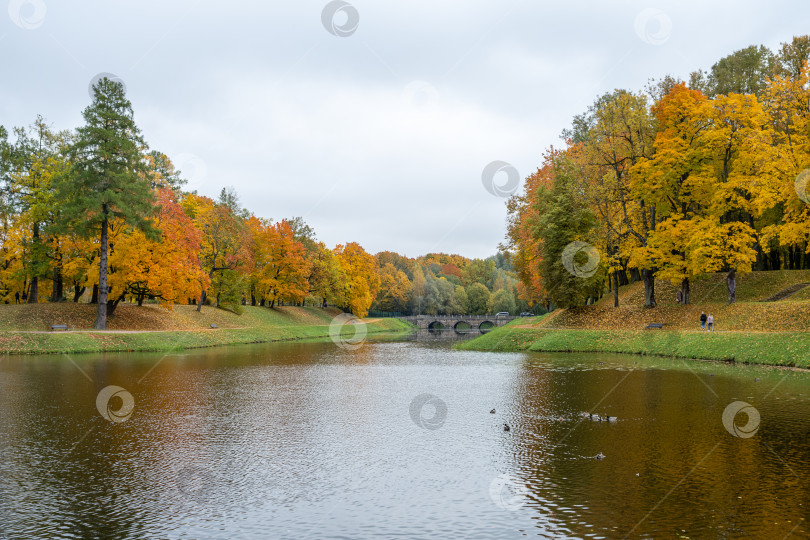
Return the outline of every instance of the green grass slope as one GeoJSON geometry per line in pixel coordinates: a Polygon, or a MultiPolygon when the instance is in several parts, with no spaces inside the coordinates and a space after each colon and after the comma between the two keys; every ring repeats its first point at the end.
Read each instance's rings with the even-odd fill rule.
{"type": "Polygon", "coordinates": [[[770,333],[716,332],[712,333],[696,331],[679,332],[662,330],[636,331],[617,331],[574,329],[550,329],[528,328],[510,324],[469,341],[458,344],[457,348],[464,350],[494,351],[575,352],[609,352],[660,356],[806,368],[810,368],[810,334],[798,332],[770,333]]]}
{"type": "MultiPolygon", "coordinates": [[[[330,338],[330,324],[340,310],[309,307],[283,307],[274,309],[247,306],[243,314],[239,315],[207,306],[199,313],[191,306],[175,306],[173,310],[152,306],[139,307],[128,305],[119,306],[109,325],[109,332],[91,330],[95,315],[94,306],[74,304],[41,304],[29,306],[0,306],[0,353],[10,354],[25,353],[58,353],[114,351],[166,351],[231,344],[257,343],[289,340],[330,338]],[[72,328],[70,332],[46,331],[54,323],[67,324],[72,328]],[[219,328],[209,328],[212,323],[219,328]]],[[[367,334],[408,331],[411,327],[407,323],[394,319],[370,319],[366,321],[367,334]]],[[[354,330],[348,324],[341,331],[349,337],[354,336],[354,330]]]]}
{"type": "Polygon", "coordinates": [[[810,271],[794,271],[755,272],[738,277],[737,303],[728,305],[725,274],[712,274],[695,279],[692,284],[692,304],[685,306],[675,303],[675,287],[666,282],[656,282],[657,308],[643,308],[643,283],[634,283],[620,289],[620,306],[614,309],[612,294],[593,305],[556,311],[543,317],[516,320],[506,326],[458,346],[466,350],[615,352],[801,367],[810,367],[810,291],[804,289],[792,296],[776,302],[762,301],[798,283],[810,283],[810,271]],[[699,330],[699,317],[702,310],[715,316],[715,332],[710,333],[699,330]],[[643,330],[649,323],[664,323],[664,330],[643,330]]]}

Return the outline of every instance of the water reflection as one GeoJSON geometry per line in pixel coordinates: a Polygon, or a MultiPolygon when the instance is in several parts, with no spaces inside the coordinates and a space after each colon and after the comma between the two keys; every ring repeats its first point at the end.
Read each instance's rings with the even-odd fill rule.
{"type": "Polygon", "coordinates": [[[341,350],[330,342],[243,346],[169,354],[125,354],[5,359],[0,370],[0,538],[227,538],[386,537],[511,538],[522,534],[549,537],[763,537],[807,536],[810,444],[808,373],[615,355],[493,354],[454,351],[447,346],[456,333],[425,334],[410,341],[368,343],[356,351],[341,350]],[[761,415],[761,426],[752,438],[735,437],[723,426],[722,415],[729,402],[749,402],[761,415]],[[128,390],[135,403],[130,418],[120,423],[104,419],[95,405],[98,392],[112,384],[128,390]],[[618,417],[617,422],[597,422],[581,413],[618,417]]]}

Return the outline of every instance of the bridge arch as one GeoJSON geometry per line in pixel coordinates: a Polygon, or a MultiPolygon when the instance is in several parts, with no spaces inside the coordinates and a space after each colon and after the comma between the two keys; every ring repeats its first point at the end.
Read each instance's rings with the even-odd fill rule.
{"type": "Polygon", "coordinates": [[[478,330],[483,333],[483,332],[487,332],[491,330],[497,326],[497,325],[494,321],[488,319],[481,321],[478,325],[478,330]]]}
{"type": "Polygon", "coordinates": [[[469,322],[463,319],[459,319],[453,326],[453,330],[454,329],[456,333],[463,333],[475,330],[475,327],[469,322]]]}
{"type": "Polygon", "coordinates": [[[453,329],[459,332],[462,322],[469,324],[472,330],[487,330],[488,328],[502,326],[517,317],[512,316],[506,317],[507,316],[496,317],[492,315],[417,315],[411,316],[398,317],[401,319],[415,324],[418,328],[435,330],[444,329],[453,329]]]}

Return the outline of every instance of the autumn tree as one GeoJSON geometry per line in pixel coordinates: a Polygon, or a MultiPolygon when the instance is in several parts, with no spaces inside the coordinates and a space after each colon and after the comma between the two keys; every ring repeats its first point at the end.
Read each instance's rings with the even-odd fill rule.
{"type": "Polygon", "coordinates": [[[374,255],[380,268],[384,267],[387,263],[391,263],[397,269],[405,273],[411,280],[413,276],[413,269],[416,261],[403,256],[397,253],[389,251],[385,251],[374,255]]]}
{"type": "Polygon", "coordinates": [[[354,315],[361,318],[366,316],[370,307],[376,296],[380,286],[380,279],[375,259],[364,250],[359,244],[351,242],[344,245],[337,246],[334,251],[347,277],[345,292],[345,307],[351,311],[354,315]]]}
{"type": "Polygon", "coordinates": [[[320,241],[317,245],[317,251],[310,264],[310,274],[307,280],[309,287],[309,294],[320,300],[321,306],[325,308],[330,303],[337,305],[345,305],[345,295],[347,276],[336,255],[320,241]]]}
{"type": "Polygon", "coordinates": [[[780,48],[775,57],[774,74],[779,77],[797,80],[802,77],[806,65],[810,59],[810,35],[794,36],[790,43],[782,43],[780,48]]]}
{"type": "Polygon", "coordinates": [[[380,287],[375,303],[377,310],[398,312],[405,311],[411,296],[411,283],[407,276],[403,271],[399,270],[391,263],[386,263],[384,267],[380,269],[380,287]]]}
{"type": "Polygon", "coordinates": [[[60,206],[55,196],[54,187],[59,179],[66,174],[69,168],[69,162],[66,153],[69,136],[66,132],[54,132],[40,115],[28,129],[18,128],[14,130],[18,140],[8,148],[10,170],[7,176],[7,192],[16,217],[17,225],[25,228],[19,254],[24,281],[28,283],[28,303],[39,302],[39,283],[41,278],[52,279],[53,287],[50,299],[57,301],[62,298],[62,270],[63,255],[60,249],[60,239],[54,232],[52,226],[56,220],[60,206]]]}
{"type": "Polygon", "coordinates": [[[150,182],[152,189],[169,189],[178,193],[181,188],[187,181],[180,176],[181,171],[178,171],[168,156],[156,150],[152,150],[145,155],[145,172],[150,182]]]}
{"type": "Polygon", "coordinates": [[[810,207],[807,196],[808,176],[804,171],[810,167],[810,67],[805,61],[804,66],[795,77],[776,75],[763,95],[763,105],[770,119],[770,124],[773,128],[774,144],[777,150],[779,175],[777,211],[771,213],[771,221],[762,227],[762,244],[782,249],[785,254],[785,267],[798,268],[806,267],[807,255],[810,244],[810,207]]]}
{"type": "Polygon", "coordinates": [[[196,295],[200,288],[200,283],[206,283],[207,277],[201,267],[198,257],[203,237],[177,201],[177,195],[166,187],[157,191],[158,211],[153,219],[155,228],[160,231],[160,238],[152,239],[136,228],[111,226],[110,274],[111,289],[118,292],[112,300],[112,311],[126,295],[132,295],[140,307],[147,296],[161,300],[167,307],[196,295]]]}
{"type": "Polygon", "coordinates": [[[701,202],[693,193],[697,184],[695,167],[708,159],[704,147],[696,143],[709,127],[709,121],[700,113],[708,100],[700,91],[689,89],[683,84],[678,84],[651,109],[657,120],[658,128],[654,144],[655,154],[649,158],[642,158],[632,167],[630,187],[632,196],[646,201],[657,210],[660,221],[647,245],[640,245],[633,250],[631,259],[633,264],[657,269],[656,276],[670,281],[680,287],[684,304],[689,302],[690,278],[694,275],[687,261],[686,246],[697,223],[691,219],[703,213],[701,202]]]}
{"type": "MultiPolygon", "coordinates": [[[[194,194],[187,194],[181,203],[187,214],[191,217],[202,236],[202,245],[199,256],[200,264],[207,278],[205,283],[201,282],[197,310],[200,311],[208,296],[208,283],[213,286],[219,308],[224,298],[233,299],[240,290],[242,273],[246,270],[251,256],[249,248],[250,242],[247,229],[233,196],[223,189],[219,202],[215,202],[211,199],[194,194]]],[[[235,308],[233,303],[229,302],[228,307],[235,308]]]]}
{"type": "MultiPolygon", "coordinates": [[[[573,176],[584,178],[585,184],[581,190],[585,195],[587,203],[598,218],[600,249],[607,257],[610,273],[614,280],[614,288],[625,280],[620,275],[628,264],[635,249],[646,245],[650,234],[655,228],[658,220],[656,206],[643,198],[631,198],[631,169],[639,161],[651,155],[654,136],[653,122],[649,114],[646,96],[617,89],[598,98],[588,111],[574,122],[575,130],[568,132],[582,144],[566,153],[569,168],[577,169],[573,176]]],[[[654,275],[655,268],[646,264],[639,267],[645,290],[645,307],[656,306],[654,275]]]]}
{"type": "Polygon", "coordinates": [[[536,172],[527,177],[524,190],[513,195],[507,202],[507,226],[506,241],[500,248],[512,252],[512,261],[516,274],[520,281],[519,296],[531,305],[543,302],[548,298],[541,273],[541,239],[533,234],[540,216],[536,203],[539,189],[549,189],[553,183],[554,159],[560,152],[552,147],[543,157],[543,164],[536,172]]]}
{"type": "Polygon", "coordinates": [[[541,272],[553,304],[563,307],[583,305],[588,297],[597,296],[602,277],[600,270],[601,256],[580,248],[571,251],[572,242],[581,242],[585,245],[590,243],[595,225],[594,214],[581,198],[576,196],[577,190],[575,172],[569,159],[562,157],[555,162],[554,184],[550,190],[539,190],[537,204],[540,216],[533,234],[541,240],[542,250],[541,272]]]}
{"type": "Polygon", "coordinates": [[[295,233],[288,221],[284,220],[275,224],[266,226],[260,239],[256,265],[260,268],[257,286],[258,293],[269,300],[271,308],[283,300],[300,301],[305,298],[309,290],[307,280],[310,270],[310,262],[307,258],[304,244],[295,238],[295,233]]]}

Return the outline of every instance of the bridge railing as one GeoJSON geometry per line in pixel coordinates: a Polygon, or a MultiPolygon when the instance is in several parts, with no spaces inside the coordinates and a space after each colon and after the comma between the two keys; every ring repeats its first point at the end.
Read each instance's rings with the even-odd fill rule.
{"type": "Polygon", "coordinates": [[[453,320],[460,319],[514,319],[519,317],[517,316],[476,315],[418,315],[416,316],[410,316],[410,318],[429,319],[427,318],[436,320],[443,319],[453,320]]]}

